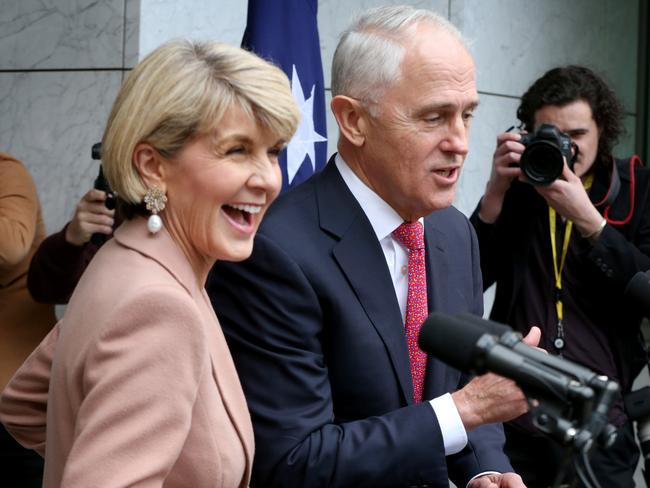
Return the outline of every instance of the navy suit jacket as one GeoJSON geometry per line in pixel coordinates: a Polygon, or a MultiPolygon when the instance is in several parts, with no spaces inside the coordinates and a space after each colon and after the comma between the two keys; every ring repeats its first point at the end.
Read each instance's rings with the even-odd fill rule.
{"type": "MultiPolygon", "coordinates": [[[[448,487],[448,478],[463,488],[471,477],[486,470],[512,471],[502,451],[503,437],[500,425],[482,426],[470,433],[470,442],[462,452],[446,458],[439,425],[429,402],[413,404],[409,362],[402,318],[382,249],[367,217],[343,181],[332,160],[323,171],[282,196],[272,205],[257,235],[252,256],[242,263],[218,263],[213,269],[206,285],[232,351],[252,416],[256,441],[252,486],[316,487],[327,486],[411,486],[448,487]]],[[[467,218],[452,207],[425,217],[425,231],[429,300],[429,309],[450,313],[469,312],[482,314],[482,287],[476,238],[467,218]]],[[[424,396],[429,399],[457,389],[467,380],[459,371],[429,357],[424,396]]]]}

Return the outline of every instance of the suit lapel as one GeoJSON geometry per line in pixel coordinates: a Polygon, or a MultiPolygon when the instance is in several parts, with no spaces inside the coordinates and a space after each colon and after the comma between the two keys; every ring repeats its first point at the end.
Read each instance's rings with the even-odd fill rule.
{"type": "Polygon", "coordinates": [[[365,311],[372,325],[382,340],[387,350],[406,402],[412,403],[413,392],[407,348],[402,323],[402,319],[389,272],[387,268],[383,252],[370,223],[360,206],[343,181],[332,159],[322,172],[317,191],[317,202],[319,209],[321,229],[338,237],[340,241],[333,247],[333,256],[352,287],[358,300],[365,311]]]}
{"type": "MultiPolygon", "coordinates": [[[[429,217],[425,221],[425,235],[427,274],[428,306],[429,313],[436,311],[444,311],[448,309],[448,287],[447,278],[451,272],[446,254],[444,234],[433,225],[429,217]]],[[[456,374],[454,370],[447,367],[440,361],[429,354],[428,358],[424,389],[424,398],[433,398],[438,396],[447,389],[446,385],[451,381],[454,385],[458,379],[449,380],[446,376],[456,374]]]]}
{"type": "Polygon", "coordinates": [[[433,226],[429,220],[425,218],[425,239],[427,262],[427,271],[428,309],[430,313],[435,310],[442,310],[446,309],[446,295],[445,290],[447,289],[446,278],[449,272],[448,263],[446,256],[444,234],[433,226]]]}
{"type": "MultiPolygon", "coordinates": [[[[250,415],[239,379],[220,325],[212,328],[211,343],[211,358],[213,378],[220,392],[225,409],[242,443],[246,457],[246,476],[241,486],[248,486],[250,479],[250,468],[253,459],[254,439],[250,415]]],[[[217,324],[219,324],[206,291],[202,289],[200,297],[203,313],[211,315],[217,324]]]]}

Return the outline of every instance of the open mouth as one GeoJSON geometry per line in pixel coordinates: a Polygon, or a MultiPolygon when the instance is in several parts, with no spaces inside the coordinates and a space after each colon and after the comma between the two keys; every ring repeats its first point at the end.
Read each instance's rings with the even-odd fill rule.
{"type": "Polygon", "coordinates": [[[457,172],[457,168],[445,168],[447,169],[442,169],[434,171],[435,173],[436,174],[445,178],[449,178],[455,176],[456,172],[457,172]]]}
{"type": "Polygon", "coordinates": [[[249,228],[253,223],[254,215],[259,213],[262,209],[262,205],[236,204],[229,205],[225,203],[222,208],[229,220],[233,223],[242,228],[249,228]]]}

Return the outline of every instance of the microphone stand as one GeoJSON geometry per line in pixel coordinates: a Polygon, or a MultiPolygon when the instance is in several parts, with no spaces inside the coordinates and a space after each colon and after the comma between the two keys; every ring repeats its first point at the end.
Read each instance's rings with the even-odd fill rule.
{"type": "Polygon", "coordinates": [[[616,438],[616,429],[607,422],[607,415],[615,399],[619,389],[618,384],[602,376],[598,376],[593,379],[588,386],[582,385],[583,389],[576,389],[577,397],[555,399],[555,403],[549,398],[541,400],[539,405],[533,412],[533,420],[536,427],[568,447],[566,460],[555,477],[553,488],[558,488],[566,473],[572,459],[575,471],[585,488],[601,488],[593,472],[589,459],[589,452],[596,443],[604,447],[610,447],[616,438]],[[562,413],[567,407],[572,405],[576,399],[581,399],[576,419],[566,418],[562,413]],[[598,398],[594,402],[594,390],[599,391],[598,398]]]}

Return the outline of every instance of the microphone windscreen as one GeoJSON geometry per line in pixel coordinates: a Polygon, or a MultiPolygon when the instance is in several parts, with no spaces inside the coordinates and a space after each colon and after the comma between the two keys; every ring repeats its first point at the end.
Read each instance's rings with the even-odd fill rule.
{"type": "Polygon", "coordinates": [[[650,317],[650,273],[641,271],[638,271],[628,283],[624,292],[625,297],[632,301],[646,317],[650,317]]]}
{"type": "Polygon", "coordinates": [[[430,314],[422,325],[419,336],[419,345],[422,350],[463,371],[470,371],[473,367],[474,361],[478,353],[476,346],[478,341],[487,332],[481,328],[457,317],[437,312],[430,314]]]}

